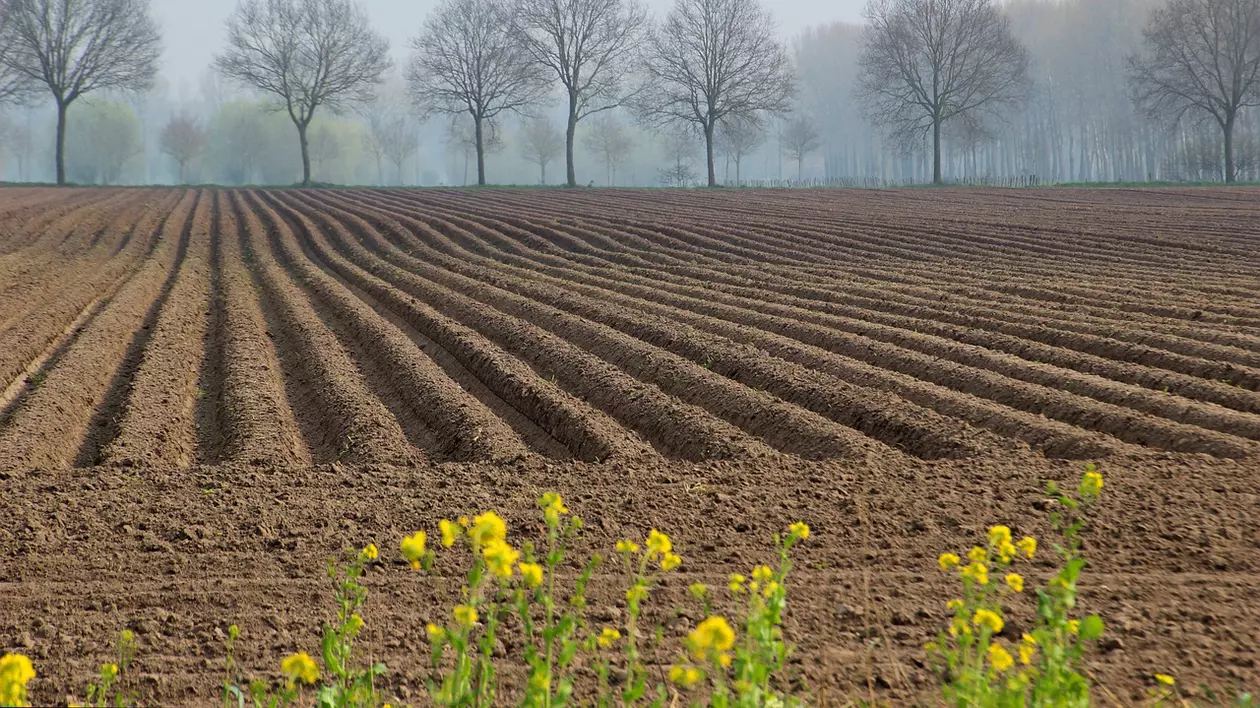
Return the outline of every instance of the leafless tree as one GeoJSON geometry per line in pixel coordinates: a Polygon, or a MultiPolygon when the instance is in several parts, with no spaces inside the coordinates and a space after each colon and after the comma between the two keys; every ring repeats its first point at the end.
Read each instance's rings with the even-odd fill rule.
{"type": "Polygon", "coordinates": [[[57,109],[57,122],[55,155],[57,184],[65,184],[66,111],[82,95],[102,90],[141,91],[152,86],[161,49],[161,41],[157,26],[150,16],[148,0],[0,0],[0,60],[7,75],[14,77],[5,85],[21,86],[25,93],[43,87],[51,94],[57,109]]]}
{"type": "Polygon", "coordinates": [[[371,98],[372,90],[390,65],[387,41],[372,29],[362,8],[351,0],[242,0],[227,23],[228,49],[214,60],[216,68],[225,75],[274,96],[297,128],[303,162],[303,185],[311,181],[311,159],[306,132],[318,109],[325,107],[335,113],[371,98]]]}
{"type": "Polygon", "coordinates": [[[798,163],[798,182],[803,178],[803,160],[822,145],[821,137],[814,123],[807,115],[797,115],[787,122],[780,134],[780,147],[784,154],[798,163]]]}
{"type": "Polygon", "coordinates": [[[775,36],[775,26],[769,13],[754,0],[677,0],[662,25],[651,34],[646,65],[648,83],[636,102],[641,116],[651,124],[681,123],[693,126],[704,135],[709,186],[717,186],[714,164],[714,136],[721,121],[734,116],[757,122],[764,113],[779,113],[789,110],[796,86],[787,53],[775,36]]]}
{"type": "Polygon", "coordinates": [[[15,119],[7,115],[0,116],[0,142],[9,154],[17,161],[18,181],[25,181],[27,177],[27,168],[35,152],[34,132],[30,123],[30,117],[27,113],[26,120],[15,119]]]}
{"type": "Polygon", "coordinates": [[[370,103],[363,105],[362,114],[366,120],[368,131],[362,135],[363,146],[373,157],[377,165],[378,183],[382,185],[387,184],[383,163],[387,160],[396,166],[398,183],[403,179],[402,164],[414,154],[417,148],[417,136],[413,121],[407,113],[405,101],[401,99],[401,93],[386,92],[378,95],[370,103]]]}
{"type": "Polygon", "coordinates": [[[942,127],[950,121],[969,114],[992,112],[1024,100],[1027,90],[1028,54],[1012,33],[1009,20],[993,0],[871,0],[867,7],[864,46],[859,61],[861,71],[859,91],[868,119],[889,129],[893,137],[907,143],[931,136],[933,151],[933,182],[942,183],[941,139],[942,127]]]}
{"type": "Polygon", "coordinates": [[[334,162],[342,156],[342,146],[341,141],[335,130],[327,125],[320,124],[310,131],[310,158],[312,165],[312,174],[320,177],[322,181],[329,182],[333,181],[325,170],[327,165],[334,162]]]}
{"type": "Polygon", "coordinates": [[[547,89],[544,68],[534,61],[514,31],[513,10],[506,0],[443,0],[426,21],[422,34],[412,42],[413,54],[407,70],[407,81],[413,100],[427,113],[467,114],[471,119],[479,185],[485,185],[485,135],[487,124],[506,111],[518,112],[538,100],[547,89]]]}
{"type": "Polygon", "coordinates": [[[753,153],[765,142],[765,129],[756,121],[740,116],[726,118],[719,124],[716,140],[716,148],[736,164],[736,185],[741,185],[741,164],[743,159],[753,153]]]}
{"type": "Polygon", "coordinates": [[[658,177],[662,185],[673,187],[689,187],[698,177],[692,166],[694,156],[695,136],[689,126],[676,126],[666,132],[661,143],[662,150],[667,159],[671,161],[666,167],[658,170],[658,177]]]}
{"type": "Polygon", "coordinates": [[[448,150],[463,157],[463,184],[468,185],[469,161],[480,153],[493,154],[502,149],[503,143],[497,122],[492,119],[484,120],[480,136],[475,129],[472,120],[465,114],[455,114],[451,118],[446,135],[448,150]]]}
{"type": "Polygon", "coordinates": [[[404,181],[403,164],[414,155],[418,147],[416,126],[407,115],[395,115],[386,121],[380,130],[379,138],[382,143],[386,154],[395,167],[397,183],[401,185],[404,181]]]}
{"type": "Polygon", "coordinates": [[[604,113],[594,119],[584,138],[584,144],[587,149],[598,154],[604,163],[606,170],[606,186],[612,186],[615,182],[617,169],[635,146],[625,125],[610,113],[604,113]]]}
{"type": "Polygon", "coordinates": [[[1234,128],[1241,109],[1260,105],[1260,0],[1171,0],[1152,13],[1144,34],[1146,52],[1128,58],[1129,79],[1136,102],[1153,117],[1178,121],[1188,113],[1214,120],[1223,132],[1226,183],[1236,180],[1234,128]]]}
{"type": "Polygon", "coordinates": [[[534,59],[554,73],[563,88],[567,102],[567,117],[565,134],[566,182],[571,187],[577,185],[574,163],[575,136],[578,123],[588,116],[623,105],[633,93],[627,85],[630,73],[638,63],[640,50],[649,23],[645,8],[635,0],[519,0],[516,15],[520,37],[534,59]]]}
{"type": "Polygon", "coordinates": [[[565,137],[549,118],[535,117],[526,122],[521,135],[521,153],[524,158],[540,166],[540,184],[546,184],[546,166],[565,150],[565,137]]]}
{"type": "Polygon", "coordinates": [[[180,113],[171,117],[160,135],[160,147],[162,152],[170,156],[178,165],[178,179],[180,184],[186,183],[186,166],[200,155],[206,144],[206,132],[195,118],[185,113],[180,113]]]}

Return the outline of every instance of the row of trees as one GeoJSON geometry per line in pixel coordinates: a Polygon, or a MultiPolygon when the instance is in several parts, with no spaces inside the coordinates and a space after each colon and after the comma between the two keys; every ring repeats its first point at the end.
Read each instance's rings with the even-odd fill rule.
{"type": "MultiPolygon", "coordinates": [[[[982,152],[992,164],[995,143],[1010,161],[1010,144],[1022,141],[1032,163],[1075,159],[1075,143],[1096,142],[1115,122],[1065,127],[1057,114],[1074,99],[1086,108],[1084,86],[1098,80],[1064,73],[1020,21],[1071,6],[1110,8],[1155,0],[1069,0],[1053,5],[1018,0],[1001,7],[993,0],[870,0],[862,29],[830,28],[802,36],[793,58],[776,38],[772,17],[756,0],[678,0],[660,23],[653,23],[638,0],[441,0],[414,41],[405,72],[408,102],[378,100],[375,89],[391,66],[388,46],[353,0],[242,0],[228,22],[228,45],[213,63],[220,74],[269,96],[297,130],[304,184],[312,180],[312,125],[317,115],[358,109],[367,120],[361,146],[374,156],[379,177],[392,159],[398,172],[415,148],[413,113],[458,117],[476,161],[478,183],[485,183],[485,156],[507,114],[530,114],[559,87],[566,108],[563,129],[536,115],[522,133],[521,150],[542,172],[563,148],[568,185],[577,185],[574,152],[579,126],[623,108],[653,130],[703,139],[708,184],[717,185],[716,155],[723,154],[736,165],[762,141],[768,117],[798,112],[779,127],[779,146],[802,167],[806,155],[826,145],[828,165],[836,159],[837,125],[856,113],[881,130],[882,153],[929,144],[932,180],[943,181],[946,161],[979,171],[982,152]],[[1020,119],[1024,135],[1011,140],[1020,119]]],[[[1203,121],[1217,126],[1225,180],[1237,178],[1235,130],[1260,102],[1260,0],[1167,0],[1150,11],[1143,32],[1125,55],[1093,57],[1092,73],[1114,77],[1151,124],[1138,130],[1149,143],[1157,125],[1181,130],[1165,153],[1186,164],[1204,163],[1203,121]]],[[[144,0],[0,0],[0,100],[50,96],[57,109],[56,178],[65,182],[66,113],[81,96],[98,91],[144,91],[155,76],[161,39],[144,0]]],[[[161,134],[161,147],[184,171],[212,137],[190,116],[175,116],[161,134]]],[[[628,143],[605,123],[587,133],[586,148],[604,155],[609,178],[628,143]]],[[[1120,149],[1106,159],[1149,167],[1156,159],[1120,149]]],[[[863,159],[856,149],[842,161],[863,159]]]]}

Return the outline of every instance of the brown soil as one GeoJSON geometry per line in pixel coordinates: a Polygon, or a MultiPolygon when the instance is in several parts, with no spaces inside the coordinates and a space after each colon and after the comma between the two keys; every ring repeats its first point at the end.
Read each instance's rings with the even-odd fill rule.
{"type": "MultiPolygon", "coordinates": [[[[937,553],[968,548],[991,522],[1046,536],[1042,483],[1076,478],[1084,460],[1096,460],[1107,479],[1104,501],[1088,534],[1082,609],[1103,613],[1111,637],[1089,668],[1121,704],[1140,701],[1155,671],[1225,689],[1260,684],[1260,284],[1260,192],[1241,188],[1201,190],[697,191],[426,191],[4,190],[0,209],[0,651],[20,650],[36,659],[35,698],[48,703],[80,692],[120,628],[134,628],[141,643],[134,687],[146,703],[206,703],[216,698],[225,626],[243,626],[240,660],[251,674],[272,675],[282,654],[317,649],[318,622],[330,611],[324,561],[342,548],[377,542],[385,560],[369,573],[368,646],[390,669],[387,690],[423,704],[424,624],[455,597],[454,567],[419,578],[393,558],[399,536],[447,517],[496,507],[526,539],[538,534],[532,499],[556,488],[587,521],[586,552],[655,527],[672,532],[687,561],[657,597],[664,608],[683,604],[689,582],[715,583],[766,559],[770,534],[799,518],[815,530],[798,555],[787,631],[800,648],[792,670],[832,698],[924,699],[933,686],[921,646],[944,623],[951,587],[933,568],[937,553]]],[[[596,577],[595,612],[615,616],[615,577],[596,577]]],[[[1027,570],[1038,579],[1050,571],[1047,553],[1027,570]]],[[[666,634],[686,632],[686,618],[666,622],[666,634]]]]}

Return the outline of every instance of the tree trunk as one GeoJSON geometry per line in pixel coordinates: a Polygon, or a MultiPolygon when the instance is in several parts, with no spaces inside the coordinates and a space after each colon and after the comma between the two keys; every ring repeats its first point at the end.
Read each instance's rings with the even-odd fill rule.
{"type": "Polygon", "coordinates": [[[933,118],[933,184],[938,185],[943,184],[942,175],[941,129],[941,122],[939,118],[933,118]]]}
{"type": "Polygon", "coordinates": [[[803,156],[798,156],[798,183],[803,182],[803,156]]]}
{"type": "Polygon", "coordinates": [[[385,184],[383,170],[383,159],[380,155],[376,155],[376,160],[378,171],[378,184],[382,186],[385,184]]]}
{"type": "Polygon", "coordinates": [[[566,127],[566,184],[570,187],[577,187],[574,157],[574,148],[577,120],[577,95],[570,90],[569,99],[569,109],[566,127]]]}
{"type": "Polygon", "coordinates": [[[546,185],[546,162],[540,161],[540,185],[546,185]]]}
{"type": "Polygon", "coordinates": [[[299,137],[303,167],[303,177],[302,186],[309,186],[311,181],[311,165],[307,135],[307,131],[308,123],[298,122],[297,126],[299,137]]]}
{"type": "Polygon", "coordinates": [[[186,165],[185,161],[180,160],[179,163],[179,183],[182,185],[186,184],[186,165]]]}
{"type": "Polygon", "coordinates": [[[61,100],[57,100],[57,121],[55,155],[56,184],[61,185],[66,184],[65,169],[65,148],[67,104],[61,100]]]}
{"type": "Polygon", "coordinates": [[[706,159],[708,180],[708,187],[717,187],[714,156],[714,123],[705,124],[706,159]]]}
{"type": "Polygon", "coordinates": [[[1236,169],[1233,145],[1233,130],[1235,122],[1236,114],[1231,114],[1223,124],[1224,142],[1225,170],[1225,180],[1227,184],[1233,184],[1236,180],[1236,169]]]}
{"type": "Polygon", "coordinates": [[[737,156],[735,159],[735,170],[736,178],[735,182],[737,188],[742,186],[741,177],[741,157],[737,156]]]}
{"type": "Polygon", "coordinates": [[[485,186],[485,168],[483,138],[483,123],[481,117],[474,116],[475,136],[475,143],[477,164],[478,186],[485,186]]]}

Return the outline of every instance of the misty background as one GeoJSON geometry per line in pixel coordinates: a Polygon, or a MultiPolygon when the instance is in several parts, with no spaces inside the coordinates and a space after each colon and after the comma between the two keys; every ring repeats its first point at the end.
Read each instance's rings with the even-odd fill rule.
{"type": "MultiPolygon", "coordinates": [[[[1126,85],[1125,58],[1141,48],[1142,30],[1158,0],[1009,0],[1000,4],[1028,55],[1028,99],[979,126],[963,120],[946,126],[941,169],[949,181],[981,183],[1171,181],[1221,180],[1220,130],[1199,120],[1159,121],[1136,109],[1126,85]]],[[[67,172],[71,182],[107,184],[202,183],[241,184],[291,184],[301,179],[302,165],[292,123],[268,99],[217,74],[211,65],[226,43],[225,23],[236,6],[235,0],[152,0],[151,8],[162,34],[162,63],[153,89],[142,94],[100,92],[72,105],[67,124],[67,172]],[[161,147],[161,134],[175,116],[188,117],[205,131],[205,149],[182,168],[161,147]]],[[[769,119],[751,149],[735,161],[720,139],[715,159],[720,182],[753,184],[897,184],[932,181],[931,142],[906,146],[864,116],[856,98],[865,0],[761,0],[773,16],[799,82],[792,112],[769,119]],[[795,120],[816,136],[801,149],[785,144],[795,120]]],[[[475,157],[466,128],[440,115],[423,121],[407,101],[403,75],[411,45],[436,3],[431,0],[364,0],[373,28],[388,39],[394,66],[377,92],[384,103],[411,115],[406,134],[414,144],[397,162],[372,145],[372,108],[317,116],[309,135],[313,178],[316,182],[367,185],[462,185],[476,182],[475,157]]],[[[637,186],[695,183],[703,170],[704,140],[643,127],[628,110],[616,109],[579,125],[575,161],[579,184],[637,186]],[[590,137],[591,132],[614,128],[624,137],[624,156],[610,161],[590,137]]],[[[546,123],[563,131],[565,113],[557,90],[553,103],[540,106],[537,120],[502,118],[486,150],[490,183],[531,184],[564,182],[564,152],[551,158],[544,171],[529,151],[530,133],[546,123]]],[[[52,181],[55,109],[39,104],[0,106],[0,175],[6,181],[52,181]]],[[[1260,110],[1243,111],[1234,133],[1239,180],[1260,179],[1260,110]]],[[[645,0],[657,20],[672,7],[672,0],[645,0]]]]}

